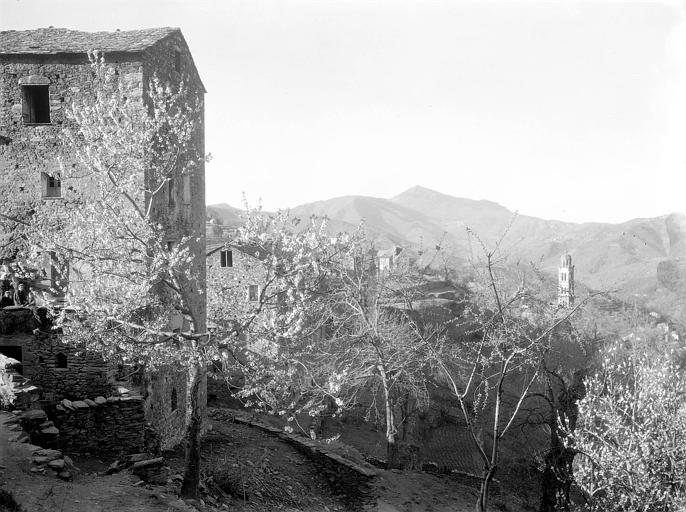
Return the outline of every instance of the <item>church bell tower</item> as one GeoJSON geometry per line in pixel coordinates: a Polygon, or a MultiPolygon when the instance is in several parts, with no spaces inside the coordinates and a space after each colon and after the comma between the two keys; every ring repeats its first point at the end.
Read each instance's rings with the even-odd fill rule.
{"type": "Polygon", "coordinates": [[[558,306],[565,307],[573,307],[575,298],[574,291],[574,268],[571,255],[566,254],[561,256],[560,265],[558,269],[558,306]]]}

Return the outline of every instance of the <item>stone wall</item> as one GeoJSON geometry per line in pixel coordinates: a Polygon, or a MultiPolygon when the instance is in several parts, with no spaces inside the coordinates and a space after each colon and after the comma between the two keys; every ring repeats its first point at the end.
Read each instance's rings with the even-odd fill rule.
{"type": "MultiPolygon", "coordinates": [[[[8,55],[0,56],[0,157],[0,201],[13,211],[5,212],[19,218],[30,213],[33,203],[50,201],[50,208],[60,209],[62,200],[52,198],[43,198],[42,172],[51,175],[59,172],[58,156],[60,152],[59,139],[60,132],[67,123],[65,113],[73,99],[89,91],[93,85],[93,76],[86,54],[59,57],[55,55],[35,56],[18,56],[8,55]],[[22,119],[22,83],[46,83],[49,93],[50,124],[23,124],[22,119]]],[[[121,76],[132,82],[132,95],[138,81],[138,90],[142,87],[141,63],[120,61],[116,64],[121,76]]],[[[0,260],[12,258],[14,247],[6,246],[0,252],[0,260]]]]}
{"type": "Polygon", "coordinates": [[[185,373],[169,368],[145,373],[145,393],[144,408],[145,416],[158,436],[160,443],[159,448],[163,450],[173,449],[180,443],[184,435],[186,399],[186,382],[185,373]]]}
{"type": "Polygon", "coordinates": [[[144,414],[144,400],[140,397],[111,397],[106,399],[100,396],[92,400],[88,399],[77,401],[64,400],[55,406],[48,409],[48,415],[59,431],[59,446],[64,450],[73,453],[113,454],[142,452],[144,448],[146,422],[144,414]]]}
{"type": "Polygon", "coordinates": [[[109,377],[112,371],[109,365],[97,354],[63,344],[56,336],[37,336],[31,347],[38,359],[38,365],[29,376],[34,384],[42,390],[42,399],[48,402],[54,402],[64,398],[73,399],[83,396],[110,395],[109,377]]]}
{"type": "Polygon", "coordinates": [[[40,389],[42,399],[48,402],[55,402],[64,398],[70,399],[85,396],[101,395],[108,396],[110,392],[109,382],[112,369],[99,355],[64,344],[58,334],[42,331],[32,309],[26,308],[9,308],[0,310],[0,351],[6,347],[20,348],[21,352],[22,374],[40,389]]]}

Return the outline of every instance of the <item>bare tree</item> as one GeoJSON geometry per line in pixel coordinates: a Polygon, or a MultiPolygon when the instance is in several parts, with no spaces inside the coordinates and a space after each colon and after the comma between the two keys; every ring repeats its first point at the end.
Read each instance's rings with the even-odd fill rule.
{"type": "Polygon", "coordinates": [[[561,311],[550,306],[536,295],[533,283],[527,282],[526,273],[517,271],[517,266],[506,267],[499,251],[502,240],[498,241],[493,250],[489,250],[480,239],[470,232],[483,249],[483,260],[475,265],[476,280],[471,284],[472,296],[461,317],[448,324],[438,325],[430,329],[417,327],[430,351],[439,370],[446,379],[462,413],[466,428],[480,457],[483,466],[480,490],[476,505],[477,512],[488,511],[490,490],[499,465],[503,438],[511,431],[543,370],[542,362],[558,329],[567,322],[582,303],[573,309],[561,311]]]}

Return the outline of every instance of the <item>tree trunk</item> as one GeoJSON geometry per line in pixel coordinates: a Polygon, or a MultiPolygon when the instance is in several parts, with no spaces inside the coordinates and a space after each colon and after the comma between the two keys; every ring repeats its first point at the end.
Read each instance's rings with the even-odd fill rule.
{"type": "Polygon", "coordinates": [[[398,467],[398,451],[396,439],[397,433],[395,426],[393,408],[392,404],[388,398],[386,398],[386,432],[387,454],[387,468],[392,469],[398,467]]]}
{"type": "Polygon", "coordinates": [[[397,434],[394,417],[393,406],[390,396],[390,392],[386,375],[385,369],[382,364],[378,366],[381,378],[384,394],[386,429],[387,459],[387,469],[392,469],[397,467],[398,463],[398,452],[396,440],[397,434]]]}
{"type": "Polygon", "coordinates": [[[541,479],[541,498],[539,512],[557,512],[569,510],[569,497],[573,475],[572,465],[574,456],[574,451],[564,446],[558,435],[556,426],[552,425],[551,430],[551,446],[545,458],[545,467],[541,479]]]}
{"type": "Polygon", "coordinates": [[[490,488],[493,479],[495,474],[496,468],[495,466],[491,466],[484,474],[481,484],[480,488],[479,495],[476,506],[476,512],[487,512],[488,508],[488,503],[490,488]]]}
{"type": "Polygon", "coordinates": [[[407,427],[409,419],[410,411],[410,394],[408,390],[400,406],[402,416],[401,420],[402,428],[402,434],[401,439],[403,442],[406,441],[408,428],[407,427]]]}
{"type": "Polygon", "coordinates": [[[205,367],[201,364],[195,364],[188,369],[187,380],[186,407],[186,428],[184,437],[186,445],[185,450],[185,471],[180,496],[188,498],[197,498],[200,484],[200,439],[202,431],[202,423],[205,407],[203,401],[204,397],[205,367]]]}
{"type": "Polygon", "coordinates": [[[386,453],[387,463],[387,469],[393,469],[398,467],[398,449],[395,437],[395,434],[390,434],[387,429],[386,439],[387,447],[386,453]]]}

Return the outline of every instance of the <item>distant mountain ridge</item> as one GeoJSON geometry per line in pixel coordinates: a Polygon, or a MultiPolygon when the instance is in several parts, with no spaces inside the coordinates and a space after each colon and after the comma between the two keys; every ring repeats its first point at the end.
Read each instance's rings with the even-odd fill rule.
{"type": "MultiPolygon", "coordinates": [[[[615,291],[620,297],[673,316],[686,318],[686,214],[678,213],[653,218],[635,219],[618,224],[598,223],[571,223],[516,214],[496,202],[455,197],[417,185],[390,199],[361,196],[344,196],[297,206],[291,209],[294,215],[307,219],[310,215],[327,216],[334,221],[336,229],[355,228],[363,219],[369,232],[382,246],[399,245],[416,248],[440,246],[465,261],[477,250],[474,238],[467,235],[467,228],[476,233],[487,246],[491,246],[507,231],[501,247],[506,254],[537,263],[543,271],[555,273],[560,254],[568,252],[574,259],[577,279],[590,288],[615,291]]],[[[223,224],[236,225],[240,223],[239,210],[228,205],[215,205],[207,207],[208,215],[223,224]]]]}

